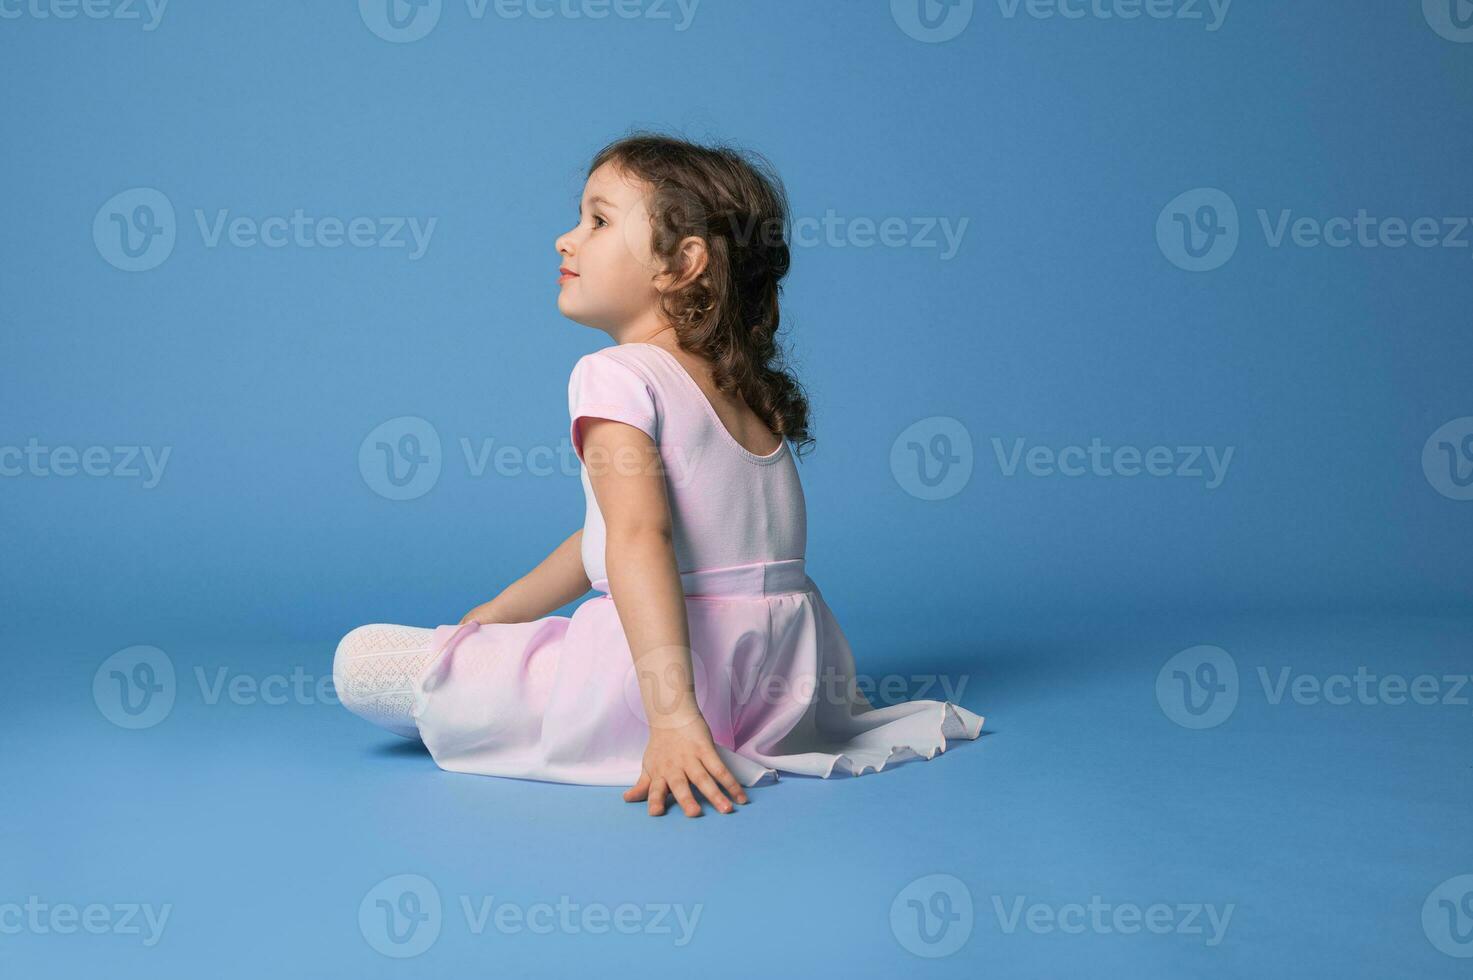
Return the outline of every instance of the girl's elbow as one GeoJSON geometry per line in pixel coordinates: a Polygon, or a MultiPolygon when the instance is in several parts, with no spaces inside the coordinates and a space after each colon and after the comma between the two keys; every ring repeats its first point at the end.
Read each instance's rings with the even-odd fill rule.
{"type": "Polygon", "coordinates": [[[653,521],[624,522],[606,528],[606,550],[619,549],[652,545],[673,545],[673,532],[669,522],[653,521]]]}

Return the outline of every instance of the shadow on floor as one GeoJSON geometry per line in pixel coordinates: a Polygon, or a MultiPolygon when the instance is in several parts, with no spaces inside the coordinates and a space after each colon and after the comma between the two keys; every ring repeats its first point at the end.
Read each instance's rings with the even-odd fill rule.
{"type": "Polygon", "coordinates": [[[429,757],[430,753],[425,745],[417,739],[406,739],[396,736],[390,741],[385,741],[377,744],[368,750],[367,754],[374,757],[383,758],[429,757]]]}

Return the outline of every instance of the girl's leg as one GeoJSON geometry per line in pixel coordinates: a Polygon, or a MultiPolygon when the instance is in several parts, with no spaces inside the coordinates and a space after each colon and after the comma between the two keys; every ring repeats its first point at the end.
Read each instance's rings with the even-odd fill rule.
{"type": "Polygon", "coordinates": [[[355,628],[342,639],[336,650],[333,668],[334,685],[341,703],[354,713],[395,734],[412,739],[418,739],[418,731],[412,717],[413,685],[430,660],[429,647],[433,629],[389,624],[371,624],[355,628]]]}

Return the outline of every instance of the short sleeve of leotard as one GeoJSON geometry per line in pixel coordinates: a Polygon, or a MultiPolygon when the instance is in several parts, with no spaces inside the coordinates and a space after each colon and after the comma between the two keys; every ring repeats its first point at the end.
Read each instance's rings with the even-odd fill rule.
{"type": "Polygon", "coordinates": [[[657,441],[657,417],[654,396],[647,383],[637,371],[604,352],[595,352],[578,359],[570,376],[568,391],[571,442],[578,457],[582,461],[582,436],[579,424],[580,418],[595,417],[624,422],[639,429],[657,441]]]}

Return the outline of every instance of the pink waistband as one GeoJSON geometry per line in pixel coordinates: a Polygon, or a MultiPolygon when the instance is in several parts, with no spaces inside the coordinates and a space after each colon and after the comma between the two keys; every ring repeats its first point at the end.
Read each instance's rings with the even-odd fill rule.
{"type": "MultiPolygon", "coordinates": [[[[761,597],[809,591],[814,585],[806,574],[805,558],[760,562],[680,573],[683,593],[687,596],[761,597]]],[[[593,589],[608,594],[608,578],[601,578],[591,583],[593,589]]]]}
{"type": "MultiPolygon", "coordinates": [[[[806,592],[817,588],[806,573],[804,558],[762,562],[681,573],[683,591],[686,596],[739,597],[761,597],[806,592]]],[[[450,660],[447,655],[462,639],[478,630],[481,625],[473,620],[455,627],[441,626],[435,632],[448,631],[444,641],[425,668],[421,683],[426,691],[434,691],[444,679],[450,660]]],[[[593,588],[608,595],[608,582],[605,577],[591,583],[593,588]]]]}

